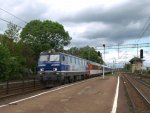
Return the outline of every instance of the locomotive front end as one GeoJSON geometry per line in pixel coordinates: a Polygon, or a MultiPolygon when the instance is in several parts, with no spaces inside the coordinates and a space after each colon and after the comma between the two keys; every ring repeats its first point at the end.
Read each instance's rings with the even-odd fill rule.
{"type": "Polygon", "coordinates": [[[42,53],[41,52],[39,59],[37,69],[37,78],[43,82],[44,83],[51,82],[60,81],[61,79],[61,68],[60,59],[60,55],[58,54],[42,53]]]}

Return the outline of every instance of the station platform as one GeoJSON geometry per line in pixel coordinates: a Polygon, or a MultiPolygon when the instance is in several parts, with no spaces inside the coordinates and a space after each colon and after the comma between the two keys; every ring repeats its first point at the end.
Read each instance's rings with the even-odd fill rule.
{"type": "MultiPolygon", "coordinates": [[[[3,113],[113,113],[112,109],[113,107],[114,102],[114,98],[116,94],[116,89],[118,81],[118,77],[116,76],[105,76],[105,78],[99,77],[93,78],[78,82],[61,86],[58,87],[53,89],[49,89],[45,92],[28,97],[3,105],[0,106],[0,112],[3,113]]],[[[125,93],[123,89],[123,85],[119,85],[119,95],[118,99],[121,99],[117,101],[118,105],[117,108],[116,113],[127,113],[128,111],[126,108],[126,101],[125,93]],[[121,107],[124,106],[124,108],[121,107]],[[121,93],[120,91],[121,88],[121,93]]]]}

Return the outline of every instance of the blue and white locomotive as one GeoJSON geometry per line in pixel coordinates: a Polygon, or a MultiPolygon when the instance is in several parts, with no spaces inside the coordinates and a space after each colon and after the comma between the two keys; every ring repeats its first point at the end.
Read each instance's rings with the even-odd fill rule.
{"type": "Polygon", "coordinates": [[[63,82],[61,83],[72,82],[81,79],[87,78],[88,74],[87,65],[87,60],[74,56],[67,54],[59,52],[57,53],[41,52],[40,55],[37,68],[37,75],[38,79],[40,79],[46,83],[47,85],[53,82],[63,82]]]}
{"type": "Polygon", "coordinates": [[[82,58],[77,57],[72,55],[59,52],[55,53],[45,52],[41,52],[40,55],[38,62],[37,71],[37,78],[42,81],[43,84],[44,82],[44,85],[49,87],[49,86],[53,85],[52,86],[56,84],[54,83],[61,83],[61,84],[65,83],[69,83],[75,81],[80,80],[91,77],[97,76],[102,74],[103,68],[104,66],[105,70],[105,73],[111,72],[111,68],[110,68],[106,66],[101,65],[98,63],[93,62],[82,58]]]}

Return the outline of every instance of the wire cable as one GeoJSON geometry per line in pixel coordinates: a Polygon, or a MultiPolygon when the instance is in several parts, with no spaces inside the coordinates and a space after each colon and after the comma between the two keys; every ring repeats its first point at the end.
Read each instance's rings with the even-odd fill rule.
{"type": "MultiPolygon", "coordinates": [[[[0,18],[0,20],[1,20],[7,23],[11,23],[10,22],[2,18],[0,18]]],[[[16,24],[14,25],[16,25],[20,28],[22,28],[22,29],[24,28],[16,24]]],[[[14,23],[13,22],[13,24],[14,24],[14,23]]]]}
{"type": "Polygon", "coordinates": [[[1,10],[7,13],[12,16],[25,23],[28,23],[26,21],[20,18],[9,12],[1,8],[0,9],[1,10]]]}
{"type": "Polygon", "coordinates": [[[141,39],[142,37],[143,39],[143,36],[148,29],[150,25],[150,17],[148,17],[148,19],[143,27],[141,31],[138,35],[137,38],[139,39],[135,42],[138,43],[141,39]]]}

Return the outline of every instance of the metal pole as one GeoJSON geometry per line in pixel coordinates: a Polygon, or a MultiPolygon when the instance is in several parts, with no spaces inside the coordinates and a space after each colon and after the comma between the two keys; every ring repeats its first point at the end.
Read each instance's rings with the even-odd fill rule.
{"type": "Polygon", "coordinates": [[[103,44],[104,50],[104,54],[103,67],[103,78],[104,80],[105,70],[104,66],[105,56],[105,44],[103,44]]]}
{"type": "Polygon", "coordinates": [[[114,74],[114,59],[113,61],[112,70],[112,74],[114,74]]]}
{"type": "Polygon", "coordinates": [[[137,59],[138,57],[138,43],[137,45],[137,59]]]}
{"type": "Polygon", "coordinates": [[[104,71],[105,71],[104,66],[104,62],[103,64],[103,80],[105,75],[104,74],[105,74],[104,71]]]}
{"type": "Polygon", "coordinates": [[[119,58],[119,42],[118,44],[118,60],[119,58]]]}

